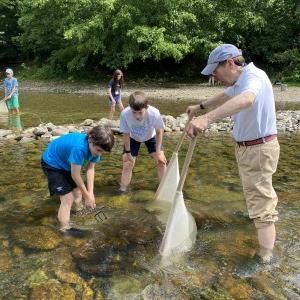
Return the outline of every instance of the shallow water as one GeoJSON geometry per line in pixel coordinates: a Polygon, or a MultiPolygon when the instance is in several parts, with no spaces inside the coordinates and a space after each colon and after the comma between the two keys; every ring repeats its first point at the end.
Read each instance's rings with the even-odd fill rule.
{"type": "MultiPolygon", "coordinates": [[[[1,142],[0,155],[0,299],[233,299],[300,299],[300,204],[299,200],[300,184],[300,135],[280,136],[281,154],[278,171],[274,177],[274,184],[280,200],[278,207],[280,218],[277,224],[276,261],[271,267],[252,271],[249,265],[257,247],[257,243],[254,228],[247,216],[234,156],[234,145],[230,136],[221,136],[209,139],[205,137],[199,138],[184,189],[184,197],[188,208],[195,218],[198,228],[197,239],[193,248],[174,269],[164,273],[159,266],[158,250],[164,229],[156,217],[157,211],[151,207],[157,186],[156,173],[153,162],[143,147],[135,168],[131,195],[115,196],[120,178],[122,142],[119,137],[115,151],[110,155],[105,154],[104,159],[96,168],[95,191],[97,207],[103,206],[106,218],[96,219],[93,214],[72,214],[73,224],[88,231],[86,237],[82,239],[61,236],[58,231],[56,217],[59,202],[57,198],[50,198],[47,189],[47,184],[40,168],[40,156],[47,143],[40,141],[30,144],[22,144],[15,141],[1,142]]],[[[76,121],[96,117],[96,97],[94,107],[90,106],[86,117],[75,104],[78,113],[71,114],[76,121]]],[[[167,157],[170,158],[177,139],[175,135],[167,136],[164,143],[167,157]]],[[[163,103],[161,107],[172,115],[178,115],[183,105],[163,103]]],[[[52,111],[45,122],[61,123],[64,112],[57,109],[54,116],[52,111]]],[[[25,115],[21,117],[25,127],[34,125],[34,118],[26,120],[25,115]]],[[[181,165],[188,145],[186,141],[179,155],[181,165]]],[[[41,113],[40,119],[47,117],[41,113]]]]}
{"type": "MultiPolygon", "coordinates": [[[[15,122],[20,127],[20,123],[25,128],[37,126],[41,123],[46,123],[51,122],[57,125],[66,124],[79,123],[88,118],[96,120],[104,117],[108,117],[109,113],[108,98],[94,94],[88,94],[84,95],[80,94],[41,93],[36,92],[23,92],[20,96],[21,114],[21,121],[9,120],[6,115],[0,115],[0,128],[14,127],[15,122]]],[[[151,104],[159,108],[162,114],[177,116],[184,112],[187,106],[190,101],[167,100],[149,99],[151,104]]],[[[278,110],[295,110],[300,109],[300,103],[295,103],[277,102],[276,105],[278,110]]],[[[127,105],[129,99],[125,98],[123,100],[124,105],[127,105]]],[[[116,112],[116,117],[119,115],[116,112]]],[[[201,98],[202,94],[198,96],[201,98]]]]}

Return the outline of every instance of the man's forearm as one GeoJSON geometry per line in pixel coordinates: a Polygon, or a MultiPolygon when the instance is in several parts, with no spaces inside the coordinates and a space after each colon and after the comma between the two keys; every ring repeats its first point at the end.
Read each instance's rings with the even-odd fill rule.
{"type": "Polygon", "coordinates": [[[222,105],[231,98],[223,92],[209,98],[205,100],[201,101],[201,103],[205,109],[206,108],[213,107],[222,105]]]}
{"type": "Polygon", "coordinates": [[[230,116],[243,110],[251,106],[254,102],[256,97],[254,93],[250,92],[246,92],[232,98],[224,103],[224,104],[220,106],[206,114],[209,124],[211,124],[226,117],[230,116]]]}

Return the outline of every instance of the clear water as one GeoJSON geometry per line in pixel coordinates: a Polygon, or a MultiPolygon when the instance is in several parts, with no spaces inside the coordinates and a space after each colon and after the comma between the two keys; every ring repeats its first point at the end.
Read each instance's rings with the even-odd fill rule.
{"type": "MultiPolygon", "coordinates": [[[[97,206],[105,206],[105,219],[96,221],[93,214],[87,215],[72,214],[72,223],[87,230],[87,236],[82,239],[61,236],[57,230],[56,215],[59,203],[58,198],[49,198],[46,181],[40,168],[40,156],[46,144],[40,140],[29,144],[22,144],[15,141],[1,142],[0,155],[0,299],[7,299],[296,299],[300,299],[300,204],[299,200],[300,184],[300,168],[299,135],[280,136],[281,154],[278,170],[274,178],[274,184],[280,200],[278,207],[280,218],[277,224],[276,261],[271,267],[252,271],[250,261],[258,246],[253,225],[248,219],[234,157],[234,145],[230,136],[221,136],[209,139],[204,137],[199,139],[184,189],[184,197],[188,208],[195,218],[198,226],[196,244],[174,271],[167,274],[158,267],[158,250],[164,228],[158,221],[151,207],[157,185],[154,163],[143,148],[135,167],[131,195],[115,196],[121,172],[121,155],[122,143],[119,137],[114,153],[104,156],[104,160],[96,167],[95,190],[97,206]]],[[[80,121],[84,119],[101,117],[101,104],[105,110],[102,117],[108,113],[106,99],[99,100],[97,96],[78,96],[41,94],[30,98],[22,110],[25,114],[21,116],[23,127],[38,125],[31,112],[37,113],[42,121],[60,124],[80,121]],[[89,105],[79,106],[82,100],[89,101],[89,105]],[[60,108],[61,100],[65,104],[60,108]]],[[[184,110],[185,104],[156,101],[155,105],[163,112],[176,116],[184,110]]],[[[166,135],[165,141],[166,157],[170,158],[177,139],[176,135],[166,135]]],[[[181,165],[187,148],[187,141],[179,155],[181,165]]]]}

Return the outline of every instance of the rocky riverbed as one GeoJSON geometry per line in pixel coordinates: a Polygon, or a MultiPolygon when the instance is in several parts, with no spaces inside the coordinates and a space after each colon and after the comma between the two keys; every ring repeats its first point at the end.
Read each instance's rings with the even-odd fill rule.
{"type": "MultiPolygon", "coordinates": [[[[47,139],[52,140],[64,134],[75,132],[88,132],[93,126],[100,125],[110,127],[115,134],[121,134],[119,127],[121,121],[117,120],[111,120],[104,118],[98,120],[87,119],[78,125],[70,124],[56,126],[52,123],[40,124],[36,127],[28,128],[22,131],[16,131],[8,129],[0,129],[0,140],[16,140],[22,142],[29,142],[40,139],[47,139]]],[[[300,111],[277,111],[277,127],[279,133],[289,133],[298,132],[300,129],[300,111]]],[[[175,133],[183,130],[187,121],[187,114],[182,114],[176,118],[170,115],[162,115],[165,126],[165,132],[170,133],[175,133]]],[[[227,133],[232,130],[233,123],[231,118],[227,118],[217,123],[211,124],[207,131],[208,134],[218,134],[227,133]]]]}

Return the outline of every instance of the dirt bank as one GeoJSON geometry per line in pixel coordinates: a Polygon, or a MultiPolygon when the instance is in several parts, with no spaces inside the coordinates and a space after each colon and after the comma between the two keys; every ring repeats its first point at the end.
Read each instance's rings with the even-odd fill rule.
{"type": "MultiPolygon", "coordinates": [[[[123,96],[127,97],[131,92],[138,90],[144,91],[149,97],[153,98],[173,100],[194,100],[206,98],[222,91],[223,91],[224,87],[209,87],[205,84],[181,84],[171,83],[158,85],[132,82],[126,84],[126,87],[123,92],[123,96]]],[[[97,94],[106,95],[106,87],[105,83],[101,83],[97,84],[93,83],[62,83],[38,81],[24,81],[20,83],[21,90],[26,91],[54,92],[61,93],[97,94]]],[[[290,85],[286,91],[281,91],[280,85],[273,88],[276,101],[285,102],[300,102],[300,87],[290,87],[290,85]]]]}

